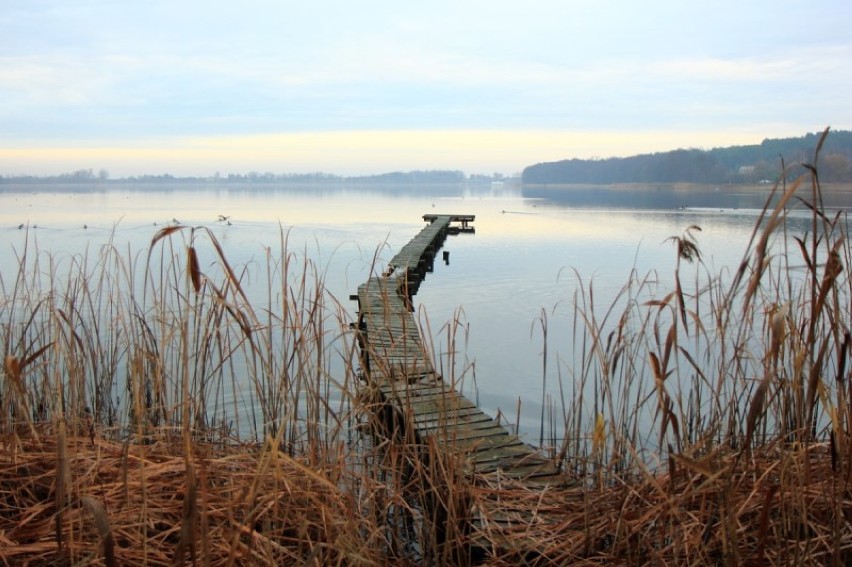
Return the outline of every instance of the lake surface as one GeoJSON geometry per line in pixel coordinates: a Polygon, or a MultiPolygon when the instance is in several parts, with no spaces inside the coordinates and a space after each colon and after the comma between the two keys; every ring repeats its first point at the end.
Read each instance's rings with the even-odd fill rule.
{"type": "MultiPolygon", "coordinates": [[[[319,265],[327,286],[354,322],[356,305],[348,298],[374,270],[383,270],[388,260],[423,227],[423,213],[476,214],[475,233],[449,237],[443,249],[450,253],[448,265],[438,259],[414,301],[420,320],[429,324],[443,372],[490,413],[502,412],[531,441],[538,442],[542,397],[544,336],[541,323],[546,319],[548,401],[557,396],[559,381],[566,390],[572,388],[574,301],[579,290],[594,288],[595,312],[602,315],[632,274],[660,282],[648,292],[661,295],[671,291],[677,254],[669,237],[682,235],[690,225],[702,228],[695,233],[705,266],[712,275],[738,267],[767,193],[734,189],[649,187],[612,190],[593,188],[527,188],[512,185],[372,186],[335,184],[302,186],[257,184],[177,185],[112,183],[107,185],[0,185],[0,272],[7,280],[17,269],[17,258],[26,243],[52,255],[59,265],[86,250],[91,253],[111,241],[118,247],[144,256],[156,231],[172,222],[211,228],[232,264],[248,267],[249,281],[263,288],[262,269],[268,248],[278,251],[282,230],[287,235],[289,250],[319,265]],[[449,359],[448,329],[456,335],[456,354],[449,359]]],[[[807,230],[806,213],[793,212],[791,227],[800,234],[807,230]]],[[[199,246],[202,271],[214,260],[209,250],[199,246]]],[[[828,204],[848,206],[846,193],[828,204]]]]}

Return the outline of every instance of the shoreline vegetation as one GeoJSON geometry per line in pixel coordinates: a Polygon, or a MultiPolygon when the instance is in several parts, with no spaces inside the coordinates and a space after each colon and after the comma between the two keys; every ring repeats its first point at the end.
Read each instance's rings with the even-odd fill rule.
{"type": "Polygon", "coordinates": [[[575,480],[568,486],[537,491],[496,475],[466,475],[457,457],[394,435],[361,377],[351,315],[325,289],[321,269],[289,252],[285,233],[264,267],[268,301],[252,304],[245,295],[246,268],[229,264],[212,232],[178,225],[157,231],[146,254],[130,255],[111,245],[58,266],[46,251],[20,249],[18,274],[0,274],[0,327],[5,355],[0,384],[0,562],[16,565],[226,565],[541,564],[846,565],[852,561],[852,303],[851,255],[844,213],[825,211],[817,163],[826,131],[797,179],[773,184],[739,266],[717,275],[704,266],[693,226],[671,239],[678,261],[672,290],[658,290],[651,301],[637,301],[651,283],[639,273],[629,280],[603,317],[590,284],[574,292],[574,351],[580,354],[563,371],[562,397],[541,419],[559,423],[565,434],[541,449],[575,480]],[[793,207],[811,212],[811,229],[805,234],[789,234],[784,218],[793,207]],[[199,253],[215,258],[201,269],[199,253]]]}

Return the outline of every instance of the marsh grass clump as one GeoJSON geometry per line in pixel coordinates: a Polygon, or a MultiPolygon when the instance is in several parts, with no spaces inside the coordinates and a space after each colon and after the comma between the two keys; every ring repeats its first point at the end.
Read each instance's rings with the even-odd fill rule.
{"type": "MultiPolygon", "coordinates": [[[[852,285],[846,215],[824,209],[818,163],[825,132],[804,177],[789,181],[784,170],[756,224],[739,266],[714,274],[702,259],[699,226],[670,239],[677,257],[672,289],[660,292],[655,275],[633,274],[609,305],[598,306],[592,283],[573,290],[572,357],[560,363],[559,403],[540,424],[539,441],[565,474],[565,483],[542,485],[496,473],[485,475],[468,472],[461,457],[417,440],[371,386],[361,382],[357,341],[346,309],[326,289],[323,268],[291,252],[282,231],[278,251],[248,266],[233,266],[211,231],[173,224],[154,234],[147,252],[135,255],[109,243],[96,253],[57,258],[28,243],[18,252],[18,273],[0,275],[0,330],[4,355],[0,386],[0,560],[6,564],[163,565],[604,564],[846,565],[852,561],[852,405],[849,357],[852,285]],[[810,212],[808,231],[792,232],[786,218],[794,207],[810,212]]],[[[543,311],[534,326],[547,342],[548,327],[560,323],[543,311]]],[[[448,341],[455,341],[458,321],[445,327],[448,341]]]]}
{"type": "Polygon", "coordinates": [[[298,266],[282,232],[280,257],[268,253],[266,265],[256,269],[266,281],[266,303],[250,299],[245,286],[251,268],[232,266],[211,231],[175,225],[155,233],[146,255],[123,255],[110,243],[96,256],[57,257],[29,247],[19,252],[19,272],[0,282],[4,296],[0,304],[4,357],[0,402],[0,531],[4,539],[0,560],[11,563],[201,564],[378,564],[388,555],[387,546],[376,540],[381,529],[365,520],[363,476],[352,472],[358,454],[352,441],[359,408],[352,407],[357,358],[339,304],[324,290],[321,271],[307,260],[298,266]]]}

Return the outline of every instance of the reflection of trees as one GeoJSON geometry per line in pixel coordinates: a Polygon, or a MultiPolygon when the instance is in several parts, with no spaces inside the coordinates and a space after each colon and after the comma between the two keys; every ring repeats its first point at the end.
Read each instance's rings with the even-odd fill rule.
{"type": "Polygon", "coordinates": [[[762,207],[768,195],[763,191],[746,192],[714,187],[692,187],[682,190],[677,190],[670,186],[662,187],[615,188],[603,187],[543,188],[532,185],[523,187],[522,197],[539,200],[539,207],[554,206],[580,208],[644,209],[667,210],[686,208],[731,209],[758,209],[762,207]]]}

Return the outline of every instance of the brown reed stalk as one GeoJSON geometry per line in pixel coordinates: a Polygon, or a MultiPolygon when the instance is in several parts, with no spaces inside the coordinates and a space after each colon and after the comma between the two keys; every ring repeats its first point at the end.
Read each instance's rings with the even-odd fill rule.
{"type": "Polygon", "coordinates": [[[97,531],[102,543],[104,560],[107,567],[114,567],[117,565],[115,557],[115,542],[114,537],[106,510],[101,502],[92,497],[84,496],[80,500],[83,507],[92,515],[97,531]]]}

